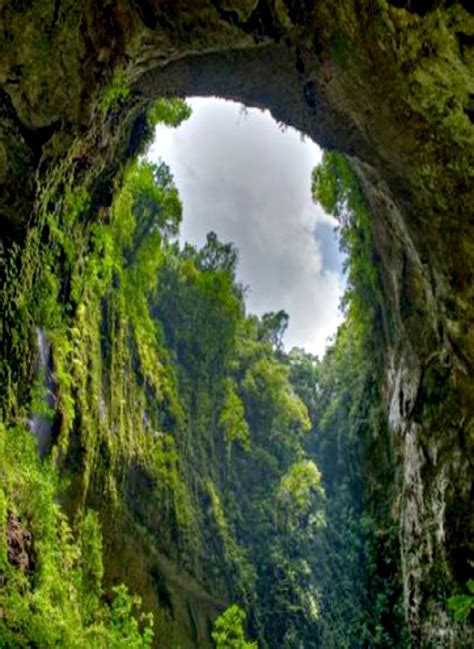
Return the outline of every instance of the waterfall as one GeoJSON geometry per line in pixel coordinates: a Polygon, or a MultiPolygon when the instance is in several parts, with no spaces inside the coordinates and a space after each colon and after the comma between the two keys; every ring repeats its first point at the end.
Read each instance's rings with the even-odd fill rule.
{"type": "Polygon", "coordinates": [[[56,406],[55,387],[53,376],[53,367],[51,349],[51,344],[44,330],[36,327],[38,353],[36,362],[35,383],[37,390],[37,398],[33,404],[33,410],[28,421],[31,432],[37,439],[38,452],[41,458],[46,456],[50,449],[52,441],[53,423],[53,414],[56,406]]]}

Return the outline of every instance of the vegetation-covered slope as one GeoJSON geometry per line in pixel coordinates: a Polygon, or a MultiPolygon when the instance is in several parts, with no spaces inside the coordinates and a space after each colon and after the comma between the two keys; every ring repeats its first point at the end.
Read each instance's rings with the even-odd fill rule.
{"type": "MultiPolygon", "coordinates": [[[[132,602],[119,581],[141,594],[146,608],[154,614],[156,644],[160,646],[205,646],[210,642],[209,629],[218,612],[234,602],[247,611],[249,628],[261,647],[331,646],[332,637],[374,638],[377,634],[367,601],[367,575],[364,564],[352,574],[348,564],[357,559],[351,542],[336,550],[333,543],[335,521],[343,514],[355,531],[355,544],[371,543],[370,530],[361,529],[359,518],[364,508],[358,471],[339,484],[333,463],[350,471],[362,450],[351,420],[334,426],[331,412],[343,417],[348,404],[322,398],[334,378],[330,359],[322,365],[297,350],[287,357],[280,349],[287,316],[282,312],[259,319],[245,314],[243,291],[235,282],[236,249],[210,234],[204,249],[179,248],[175,241],[181,217],[181,205],[168,168],[135,161],[127,167],[110,209],[103,209],[100,220],[88,221],[92,206],[84,187],[69,185],[60,206],[52,204],[45,192],[42,222],[31,232],[24,251],[5,265],[2,300],[11,315],[4,320],[4,341],[11,347],[2,365],[2,384],[9,397],[2,415],[3,539],[1,637],[5,646],[147,646],[151,637],[146,622],[141,634],[129,612],[132,602]],[[350,616],[337,611],[348,606],[347,595],[330,595],[341,576],[332,573],[331,561],[342,562],[350,586],[362,589],[350,616]],[[40,435],[44,460],[37,459],[30,428],[40,435]],[[327,473],[328,500],[321,482],[320,461],[327,473]],[[339,508],[331,492],[346,493],[339,508]],[[37,357],[33,378],[28,358],[37,357]],[[333,448],[334,436],[341,440],[341,448],[333,448]]],[[[159,101],[148,118],[176,124],[188,113],[182,104],[159,101]]],[[[356,273],[355,252],[370,266],[370,245],[359,250],[347,234],[356,273]]],[[[363,369],[345,361],[334,370],[339,377],[350,369],[363,376],[363,369]]],[[[345,356],[347,336],[342,331],[332,354],[345,356]]],[[[367,399],[362,385],[353,408],[365,407],[367,399]]],[[[352,221],[345,231],[356,236],[352,221]]],[[[350,288],[360,288],[352,277],[350,288]]]]}
{"type": "MultiPolygon", "coordinates": [[[[342,242],[348,254],[347,320],[322,363],[298,349],[286,355],[280,346],[287,319],[282,311],[259,319],[246,315],[243,290],[235,281],[237,251],[211,234],[202,250],[176,244],[182,208],[167,166],[131,161],[115,191],[111,208],[101,208],[99,220],[88,218],[94,209],[86,189],[70,178],[60,205],[52,203],[47,189],[42,199],[42,221],[30,231],[25,248],[2,262],[3,345],[2,384],[4,395],[1,456],[3,541],[0,596],[2,646],[149,646],[152,620],[157,647],[207,647],[211,642],[210,629],[219,612],[236,603],[217,621],[213,639],[219,649],[244,646],[242,608],[247,614],[248,630],[260,647],[408,647],[401,606],[401,583],[396,525],[396,467],[387,437],[382,390],[384,320],[368,215],[356,178],[343,158],[332,153],[314,175],[314,196],[342,222],[342,242]],[[137,603],[121,583],[142,596],[144,608],[154,616],[141,619],[137,603]],[[39,460],[32,431],[41,439],[39,460]]],[[[159,100],[149,115],[150,124],[161,120],[174,126],[189,114],[184,103],[159,100]]]]}

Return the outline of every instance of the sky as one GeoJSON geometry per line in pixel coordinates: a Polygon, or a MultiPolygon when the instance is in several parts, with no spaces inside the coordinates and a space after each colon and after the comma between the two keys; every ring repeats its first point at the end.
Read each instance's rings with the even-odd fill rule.
{"type": "Polygon", "coordinates": [[[213,98],[193,98],[188,100],[192,107],[192,116],[177,129],[158,126],[148,157],[156,161],[160,158],[169,165],[183,203],[183,222],[181,228],[181,241],[199,246],[204,245],[208,231],[215,231],[221,241],[235,243],[239,251],[237,279],[249,288],[246,301],[248,311],[257,314],[283,309],[291,316],[284,342],[287,350],[297,345],[316,355],[322,356],[328,340],[335,332],[342,319],[339,306],[344,284],[334,220],[311,200],[311,170],[320,161],[322,153],[316,144],[293,129],[279,126],[267,111],[246,109],[235,103],[213,98]]]}

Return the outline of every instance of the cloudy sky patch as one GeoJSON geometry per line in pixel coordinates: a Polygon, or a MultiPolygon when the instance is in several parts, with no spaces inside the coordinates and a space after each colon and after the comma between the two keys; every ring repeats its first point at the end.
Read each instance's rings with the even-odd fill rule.
{"type": "Polygon", "coordinates": [[[247,300],[248,310],[260,315],[267,311],[284,309],[290,314],[290,323],[285,340],[286,349],[298,345],[315,354],[322,355],[328,338],[334,334],[342,318],[338,307],[343,288],[340,253],[334,230],[335,222],[311,201],[311,171],[321,158],[321,151],[310,139],[303,140],[297,131],[280,128],[268,113],[253,109],[244,110],[237,104],[215,99],[190,99],[194,114],[178,129],[158,128],[149,156],[153,160],[160,157],[169,164],[182,199],[184,210],[181,239],[200,246],[204,243],[208,232],[214,230],[222,241],[233,241],[239,249],[238,280],[250,287],[247,300]]]}

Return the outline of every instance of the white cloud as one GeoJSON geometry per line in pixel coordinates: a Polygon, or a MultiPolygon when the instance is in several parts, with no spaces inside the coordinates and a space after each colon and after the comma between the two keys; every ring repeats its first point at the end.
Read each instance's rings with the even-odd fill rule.
{"type": "Polygon", "coordinates": [[[260,314],[270,310],[285,309],[290,315],[290,324],[285,341],[288,348],[298,345],[320,356],[324,351],[327,338],[333,334],[341,320],[338,306],[343,287],[343,280],[334,258],[337,254],[330,228],[335,222],[311,201],[311,170],[321,158],[321,151],[309,138],[303,142],[299,134],[291,129],[281,130],[267,112],[249,109],[246,118],[237,104],[220,100],[195,98],[191,100],[194,115],[176,131],[159,126],[149,157],[155,159],[161,156],[170,166],[184,204],[183,240],[202,246],[208,231],[215,230],[221,240],[235,242],[240,252],[238,279],[251,288],[247,302],[250,311],[260,314]],[[317,240],[318,231],[326,235],[317,240]]]}

